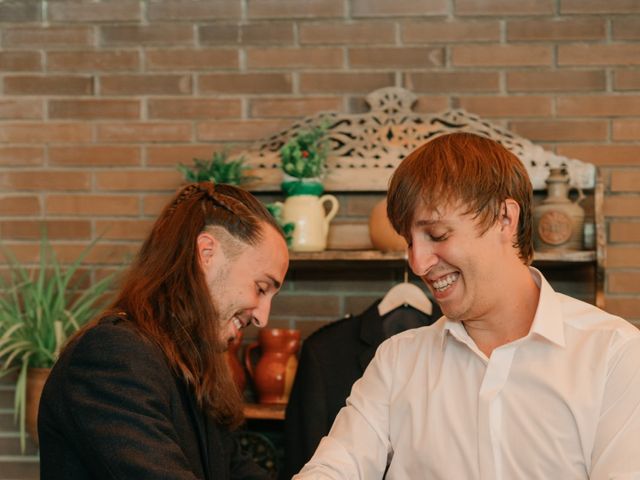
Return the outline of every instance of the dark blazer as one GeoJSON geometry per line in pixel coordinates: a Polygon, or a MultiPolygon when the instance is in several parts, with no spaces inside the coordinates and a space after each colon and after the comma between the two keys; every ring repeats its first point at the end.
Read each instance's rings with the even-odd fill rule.
{"type": "Polygon", "coordinates": [[[354,382],[361,377],[380,344],[389,337],[406,329],[429,325],[442,316],[438,306],[433,304],[433,315],[427,315],[410,307],[401,307],[381,317],[378,312],[379,299],[360,315],[347,317],[319,329],[305,340],[301,349],[300,358],[285,417],[285,465],[281,479],[290,478],[301,469],[313,454],[323,436],[327,435],[339,410],[343,407],[354,382]]]}
{"type": "Polygon", "coordinates": [[[267,479],[268,475],[240,452],[230,433],[203,414],[189,388],[170,369],[159,347],[143,339],[131,322],[110,316],[70,344],[54,367],[43,391],[39,412],[40,466],[42,480],[155,479],[177,480],[198,479],[267,479]]]}

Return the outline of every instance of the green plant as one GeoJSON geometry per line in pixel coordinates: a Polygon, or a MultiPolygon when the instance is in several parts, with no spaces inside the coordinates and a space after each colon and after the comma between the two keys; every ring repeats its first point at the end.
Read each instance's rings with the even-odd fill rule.
{"type": "Polygon", "coordinates": [[[212,181],[214,183],[223,183],[237,185],[241,185],[253,180],[258,179],[258,177],[246,175],[249,168],[245,163],[245,156],[240,156],[234,159],[229,159],[229,155],[226,150],[221,152],[214,152],[211,160],[205,160],[194,158],[193,165],[189,166],[179,164],[178,169],[183,175],[184,179],[188,182],[212,181]]]}
{"type": "Polygon", "coordinates": [[[25,449],[25,417],[27,370],[31,367],[51,368],[67,338],[101,310],[108,300],[105,295],[113,280],[113,274],[105,277],[86,287],[85,283],[90,272],[80,272],[78,268],[97,240],[92,241],[71,264],[64,266],[58,260],[44,232],[40,245],[40,259],[37,268],[29,268],[21,264],[9,250],[1,247],[9,266],[7,278],[0,277],[0,363],[0,377],[17,371],[17,379],[14,402],[14,417],[19,420],[21,449],[25,449]]]}
{"type": "Polygon", "coordinates": [[[281,148],[280,153],[283,171],[288,175],[299,179],[306,178],[320,178],[325,174],[326,168],[326,161],[328,153],[328,140],[326,137],[327,127],[323,125],[307,130],[300,131],[281,148]]]}
{"type": "Polygon", "coordinates": [[[295,223],[291,222],[284,222],[282,216],[282,204],[279,202],[274,202],[265,204],[266,207],[271,214],[276,220],[278,224],[284,233],[287,245],[290,247],[293,239],[293,232],[295,228],[295,223]]]}

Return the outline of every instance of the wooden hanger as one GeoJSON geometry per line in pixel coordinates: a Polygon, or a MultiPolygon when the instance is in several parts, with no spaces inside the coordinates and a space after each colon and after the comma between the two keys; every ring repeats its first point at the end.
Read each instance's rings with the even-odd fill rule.
{"type": "Polygon", "coordinates": [[[383,316],[399,307],[408,305],[428,315],[432,314],[433,308],[432,303],[422,289],[416,285],[408,281],[408,274],[407,267],[405,264],[404,281],[392,287],[385,295],[382,300],[378,305],[378,311],[379,315],[383,316]]]}

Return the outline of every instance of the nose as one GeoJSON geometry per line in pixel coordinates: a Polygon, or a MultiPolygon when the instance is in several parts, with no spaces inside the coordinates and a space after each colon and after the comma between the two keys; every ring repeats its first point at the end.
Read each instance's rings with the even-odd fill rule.
{"type": "Polygon", "coordinates": [[[270,311],[271,305],[271,300],[265,300],[261,301],[256,309],[253,310],[252,323],[259,328],[263,328],[267,326],[269,318],[270,311]]]}
{"type": "Polygon", "coordinates": [[[408,252],[408,262],[414,274],[420,277],[425,276],[430,269],[437,264],[439,259],[432,246],[426,243],[422,243],[414,242],[408,252]]]}

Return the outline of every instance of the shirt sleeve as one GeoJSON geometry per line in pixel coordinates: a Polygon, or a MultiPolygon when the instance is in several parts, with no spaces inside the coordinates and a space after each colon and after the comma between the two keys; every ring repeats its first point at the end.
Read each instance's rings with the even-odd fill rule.
{"type": "Polygon", "coordinates": [[[640,338],[636,337],[624,343],[615,353],[610,360],[602,401],[602,406],[595,437],[590,475],[590,480],[628,480],[640,478],[640,448],[637,442],[640,437],[640,338]]]}
{"type": "Polygon", "coordinates": [[[367,479],[382,479],[386,468],[387,460],[392,453],[389,438],[389,410],[394,359],[394,350],[390,342],[385,342],[380,347],[363,375],[354,385],[345,407],[340,410],[328,435],[322,439],[313,457],[293,480],[310,479],[315,480],[328,479],[342,480],[367,479]]]}

